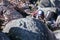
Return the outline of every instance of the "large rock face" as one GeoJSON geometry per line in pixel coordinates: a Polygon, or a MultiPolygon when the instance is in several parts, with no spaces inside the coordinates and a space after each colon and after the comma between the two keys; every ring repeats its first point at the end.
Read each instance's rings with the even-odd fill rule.
{"type": "Polygon", "coordinates": [[[8,23],[3,30],[3,32],[11,34],[10,35],[10,38],[11,36],[13,40],[51,40],[55,40],[55,38],[52,32],[40,21],[36,19],[30,17],[26,17],[28,18],[25,18],[14,20],[8,23]],[[14,38],[15,39],[13,39],[13,38],[14,38]]]}
{"type": "Polygon", "coordinates": [[[0,40],[10,40],[4,33],[0,32],[0,40]]]}

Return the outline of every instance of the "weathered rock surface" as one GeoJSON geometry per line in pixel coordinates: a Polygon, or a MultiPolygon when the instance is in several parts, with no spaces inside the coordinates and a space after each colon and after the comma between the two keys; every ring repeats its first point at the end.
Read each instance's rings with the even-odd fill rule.
{"type": "Polygon", "coordinates": [[[10,40],[4,33],[0,32],[0,40],[10,40]]]}
{"type": "Polygon", "coordinates": [[[57,40],[60,40],[60,30],[55,30],[54,33],[56,37],[57,40]]]}
{"type": "Polygon", "coordinates": [[[12,7],[11,6],[9,7],[4,6],[0,6],[0,15],[4,16],[4,18],[9,20],[21,18],[23,17],[22,14],[17,11],[12,7]]]}
{"type": "Polygon", "coordinates": [[[40,0],[40,7],[60,7],[60,0],[40,0]]]}
{"type": "Polygon", "coordinates": [[[0,0],[0,5],[4,5],[4,1],[2,0],[0,0]]]}
{"type": "Polygon", "coordinates": [[[24,40],[56,40],[52,32],[40,21],[36,19],[30,17],[26,17],[26,18],[17,19],[9,22],[5,27],[3,30],[3,32],[11,34],[9,35],[15,39],[12,40],[18,40],[16,39],[21,40],[19,39],[24,40]]]}
{"type": "Polygon", "coordinates": [[[40,7],[49,7],[53,6],[50,0],[40,0],[40,7]]]}
{"type": "Polygon", "coordinates": [[[2,5],[0,5],[0,14],[2,10],[3,13],[4,10],[8,10],[6,9],[8,8],[2,5]]]}
{"type": "Polygon", "coordinates": [[[0,0],[0,5],[4,5],[5,6],[9,5],[9,2],[6,0],[0,0]]]}
{"type": "Polygon", "coordinates": [[[60,8],[60,0],[55,0],[54,2],[56,7],[60,8]]]}
{"type": "Polygon", "coordinates": [[[7,9],[4,14],[5,18],[8,18],[6,19],[11,20],[21,18],[23,17],[19,12],[13,9],[7,9]]]}
{"type": "Polygon", "coordinates": [[[60,26],[60,14],[57,18],[56,23],[59,28],[60,26]]]}

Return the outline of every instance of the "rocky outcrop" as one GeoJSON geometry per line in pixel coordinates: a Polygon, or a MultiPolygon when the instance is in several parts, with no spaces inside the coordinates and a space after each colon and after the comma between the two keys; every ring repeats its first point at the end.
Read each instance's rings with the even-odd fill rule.
{"type": "Polygon", "coordinates": [[[17,39],[21,40],[19,39],[24,40],[55,40],[55,38],[52,32],[40,21],[36,19],[30,17],[26,17],[26,18],[17,19],[9,22],[5,27],[3,30],[3,32],[8,33],[9,33],[11,38],[13,38],[13,40],[17,40],[17,39]]]}

